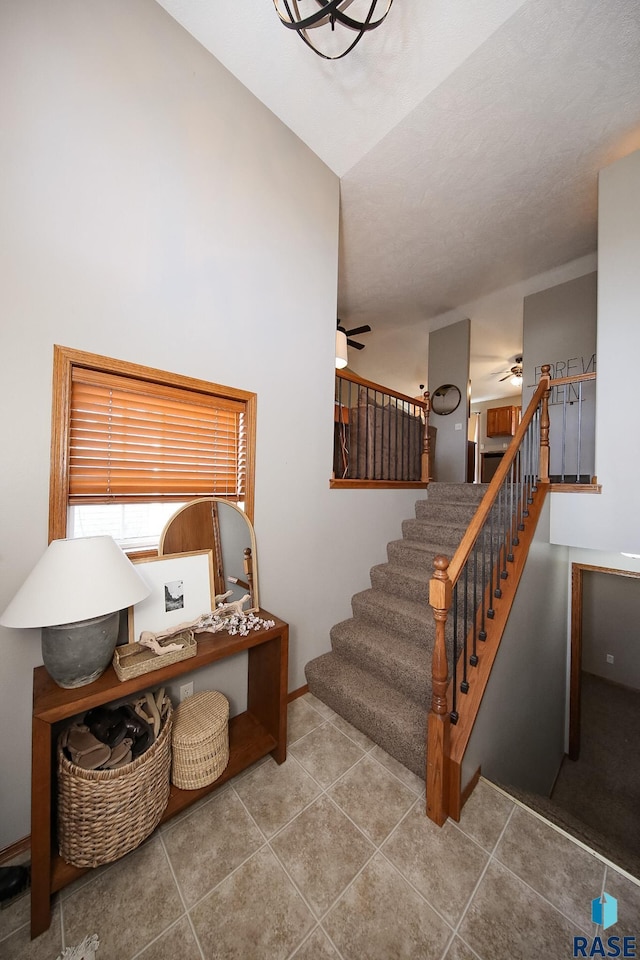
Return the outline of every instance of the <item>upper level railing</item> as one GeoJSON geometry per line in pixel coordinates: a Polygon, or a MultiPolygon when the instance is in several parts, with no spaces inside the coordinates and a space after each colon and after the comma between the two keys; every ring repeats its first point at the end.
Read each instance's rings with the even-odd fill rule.
{"type": "Polygon", "coordinates": [[[550,365],[545,365],[538,385],[519,426],[452,560],[438,555],[429,595],[436,626],[432,670],[432,700],[428,726],[427,763],[427,814],[440,825],[451,815],[458,818],[462,802],[461,764],[511,606],[546,492],[550,489],[599,489],[583,465],[585,451],[593,441],[583,430],[583,388],[596,378],[594,374],[550,380],[550,365]],[[550,400],[570,383],[572,390],[559,400],[560,417],[555,417],[555,426],[561,428],[552,448],[550,444],[550,400]],[[570,452],[574,458],[573,483],[567,485],[570,452]],[[578,403],[577,409],[570,416],[566,405],[578,403]],[[560,466],[556,474],[550,473],[550,464],[560,466]]]}
{"type": "Polygon", "coordinates": [[[391,487],[424,486],[429,481],[434,431],[429,425],[430,407],[429,393],[425,392],[422,398],[411,397],[364,379],[346,370],[336,371],[334,415],[334,443],[332,487],[391,487]]]}

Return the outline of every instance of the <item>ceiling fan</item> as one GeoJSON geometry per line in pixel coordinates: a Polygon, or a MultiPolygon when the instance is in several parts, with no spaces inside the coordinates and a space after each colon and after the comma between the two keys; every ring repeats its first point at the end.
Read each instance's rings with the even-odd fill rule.
{"type": "Polygon", "coordinates": [[[338,317],[337,322],[337,330],[345,334],[347,338],[347,344],[352,347],[359,350],[363,350],[366,345],[350,339],[350,337],[359,335],[365,333],[371,332],[371,328],[368,324],[348,330],[343,327],[340,319],[338,317]]]}
{"type": "Polygon", "coordinates": [[[514,386],[522,386],[522,362],[523,358],[521,354],[514,358],[515,363],[504,377],[500,378],[499,382],[509,379],[514,386]]]}

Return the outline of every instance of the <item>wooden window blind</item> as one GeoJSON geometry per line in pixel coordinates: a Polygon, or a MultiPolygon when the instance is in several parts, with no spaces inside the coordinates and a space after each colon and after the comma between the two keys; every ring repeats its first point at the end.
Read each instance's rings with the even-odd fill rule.
{"type": "Polygon", "coordinates": [[[72,505],[91,503],[181,501],[203,496],[219,496],[236,502],[245,499],[247,476],[247,440],[244,402],[74,366],[71,377],[68,502],[72,505]]]}

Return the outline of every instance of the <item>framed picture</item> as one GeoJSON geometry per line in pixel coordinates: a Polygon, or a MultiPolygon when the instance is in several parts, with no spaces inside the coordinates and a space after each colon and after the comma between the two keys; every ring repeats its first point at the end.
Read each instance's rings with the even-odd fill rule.
{"type": "Polygon", "coordinates": [[[212,610],[214,602],[213,558],[212,549],[167,555],[134,561],[136,568],[151,589],[150,596],[129,608],[128,624],[129,630],[129,642],[136,642],[143,631],[158,633],[186,622],[191,622],[212,610]]]}

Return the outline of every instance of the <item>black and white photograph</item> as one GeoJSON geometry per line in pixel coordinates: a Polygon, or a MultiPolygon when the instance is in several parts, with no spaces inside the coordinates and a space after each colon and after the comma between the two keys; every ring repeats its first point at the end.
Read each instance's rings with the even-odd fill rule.
{"type": "Polygon", "coordinates": [[[184,580],[176,580],[164,584],[165,612],[184,609],[184,580]]]}
{"type": "Polygon", "coordinates": [[[202,550],[155,557],[134,562],[138,571],[151,590],[150,595],[129,609],[129,643],[137,642],[142,632],[147,631],[155,634],[185,622],[191,622],[212,610],[214,600],[213,555],[212,550],[202,550]]]}

